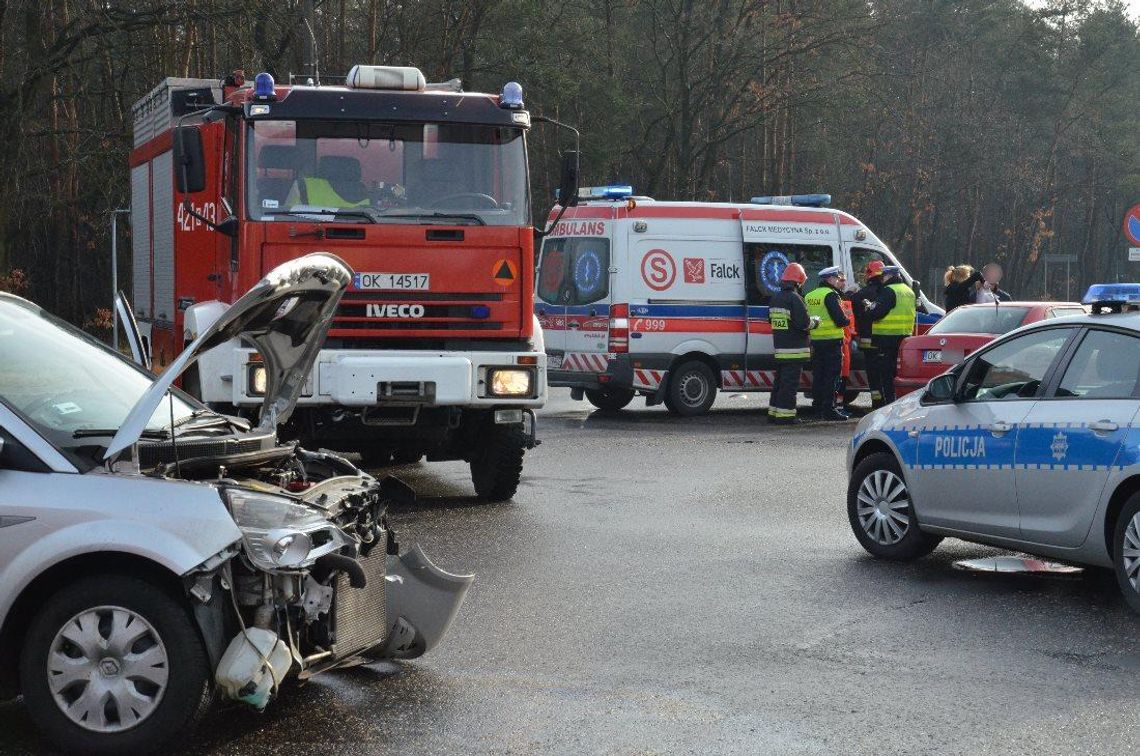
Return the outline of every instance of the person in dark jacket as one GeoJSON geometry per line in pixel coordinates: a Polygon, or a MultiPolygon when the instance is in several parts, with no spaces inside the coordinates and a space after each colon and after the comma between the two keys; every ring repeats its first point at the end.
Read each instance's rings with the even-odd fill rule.
{"type": "Polygon", "coordinates": [[[781,289],[772,296],[769,303],[769,316],[772,329],[774,350],[777,367],[773,390],[770,397],[768,415],[771,423],[781,425],[797,425],[804,421],[797,416],[796,399],[803,365],[811,358],[809,332],[818,322],[811,319],[799,290],[807,278],[806,272],[799,263],[789,263],[781,274],[781,289]]]}
{"type": "Polygon", "coordinates": [[[818,287],[806,295],[805,300],[809,316],[820,322],[811,335],[813,375],[812,387],[813,403],[813,412],[826,421],[843,421],[851,418],[835,406],[836,392],[842,366],[842,353],[845,330],[849,322],[843,310],[839,288],[839,280],[842,270],[838,267],[829,267],[820,271],[818,287]]]}
{"type": "Polygon", "coordinates": [[[948,314],[954,308],[974,302],[976,285],[983,280],[981,272],[975,270],[969,265],[948,266],[944,278],[944,295],[945,309],[948,314]]]}
{"type": "Polygon", "coordinates": [[[864,285],[852,298],[856,329],[858,350],[862,357],[873,408],[882,407],[883,401],[878,362],[875,358],[875,350],[872,339],[873,320],[871,310],[877,300],[882,284],[882,274],[885,264],[877,259],[868,263],[864,272],[864,285]]]}
{"type": "Polygon", "coordinates": [[[883,271],[883,285],[880,289],[878,297],[870,312],[873,320],[872,339],[876,352],[884,404],[891,404],[895,398],[894,380],[897,369],[898,352],[902,340],[913,334],[916,322],[917,300],[915,292],[901,277],[900,268],[888,265],[883,271]]]}

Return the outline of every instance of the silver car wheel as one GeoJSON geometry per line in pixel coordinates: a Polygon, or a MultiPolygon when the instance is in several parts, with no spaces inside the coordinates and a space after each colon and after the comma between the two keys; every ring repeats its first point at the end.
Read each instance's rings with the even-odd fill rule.
{"type": "Polygon", "coordinates": [[[1122,556],[1124,572],[1134,590],[1140,591],[1140,513],[1136,513],[1131,520],[1125,530],[1122,548],[1122,556]]]}
{"type": "Polygon", "coordinates": [[[131,610],[115,606],[100,606],[83,611],[67,622],[57,633],[50,647],[46,668],[49,688],[57,705],[72,722],[87,730],[100,733],[123,732],[143,722],[156,710],[167,687],[169,672],[168,654],[160,636],[147,620],[131,610]]]}
{"type": "Polygon", "coordinates": [[[910,500],[904,483],[899,476],[889,470],[879,469],[865,477],[859,488],[857,496],[857,514],[861,525],[865,533],[878,544],[888,546],[897,544],[906,534],[910,525],[910,500]]]}

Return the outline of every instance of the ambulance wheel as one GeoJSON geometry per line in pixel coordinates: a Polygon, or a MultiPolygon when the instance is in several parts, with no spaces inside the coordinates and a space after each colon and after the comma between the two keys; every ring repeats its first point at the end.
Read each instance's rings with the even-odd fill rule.
{"type": "Polygon", "coordinates": [[[181,743],[213,702],[211,666],[204,645],[186,607],[167,591],[136,577],[103,574],[81,578],[47,598],[30,623],[18,667],[25,704],[34,723],[65,753],[112,754],[160,751],[181,743]]]}
{"type": "Polygon", "coordinates": [[[704,363],[695,360],[684,363],[669,373],[669,383],[665,398],[665,404],[670,411],[681,416],[696,416],[706,413],[715,400],[716,384],[712,370],[704,363]]]}
{"type": "Polygon", "coordinates": [[[635,391],[631,389],[605,388],[607,389],[585,389],[585,398],[599,410],[616,411],[621,410],[629,404],[635,396],[635,391]]]}
{"type": "Polygon", "coordinates": [[[1140,613],[1140,492],[1130,497],[1124,505],[1115,523],[1112,545],[1113,560],[1118,584],[1126,602],[1133,611],[1140,613]]]}
{"type": "Polygon", "coordinates": [[[910,494],[898,463],[893,454],[881,452],[869,456],[856,466],[850,478],[847,497],[849,521],[855,536],[866,551],[878,558],[894,561],[910,561],[929,554],[936,548],[941,538],[927,534],[919,529],[915,516],[910,494]]]}
{"type": "Polygon", "coordinates": [[[522,426],[512,425],[491,425],[489,431],[478,439],[479,448],[470,464],[472,479],[477,496],[485,502],[502,502],[511,499],[517,491],[520,482],[524,456],[528,440],[522,426]]]}

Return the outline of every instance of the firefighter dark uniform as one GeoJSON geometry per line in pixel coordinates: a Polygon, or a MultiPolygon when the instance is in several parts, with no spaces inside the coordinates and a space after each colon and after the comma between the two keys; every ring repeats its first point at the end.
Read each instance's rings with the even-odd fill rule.
{"type": "Polygon", "coordinates": [[[823,269],[819,274],[820,286],[807,294],[805,300],[809,317],[818,318],[819,324],[811,333],[813,376],[812,381],[813,411],[825,420],[836,421],[849,419],[847,415],[837,410],[835,406],[835,397],[842,366],[843,341],[849,321],[843,312],[840,293],[835,287],[841,270],[836,267],[823,269]]]}
{"type": "Polygon", "coordinates": [[[873,321],[872,340],[877,357],[883,402],[889,404],[895,400],[894,384],[899,348],[902,340],[913,334],[917,315],[917,298],[912,288],[904,282],[897,278],[898,268],[889,267],[884,269],[884,282],[871,313],[873,321]]]}
{"type": "Polygon", "coordinates": [[[874,320],[870,312],[878,298],[882,283],[881,277],[884,266],[880,261],[872,261],[867,266],[865,272],[865,286],[852,296],[852,306],[854,310],[858,349],[862,357],[873,408],[881,406],[883,400],[878,361],[873,343],[872,332],[874,320]]]}
{"type": "Polygon", "coordinates": [[[802,368],[811,357],[809,333],[812,324],[804,301],[796,289],[807,279],[801,265],[790,263],[782,275],[781,290],[773,295],[769,303],[769,316],[773,336],[774,356],[777,364],[776,377],[769,403],[769,420],[775,424],[798,424],[803,421],[797,417],[796,402],[802,368]]]}

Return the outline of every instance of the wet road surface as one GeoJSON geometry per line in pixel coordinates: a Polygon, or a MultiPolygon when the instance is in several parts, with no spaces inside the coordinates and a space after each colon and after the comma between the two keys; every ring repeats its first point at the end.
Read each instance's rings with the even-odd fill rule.
{"type": "MultiPolygon", "coordinates": [[[[952,569],[957,559],[1001,552],[948,540],[931,556],[909,566],[874,562],[856,544],[845,519],[843,455],[853,424],[776,430],[763,423],[763,400],[755,396],[722,397],[708,417],[682,421],[635,401],[631,411],[606,416],[558,391],[540,419],[542,446],[528,455],[523,486],[512,504],[485,505],[474,502],[465,464],[449,463],[393,468],[422,496],[417,506],[392,513],[405,547],[418,540],[441,567],[478,574],[449,639],[423,659],[332,673],[286,691],[263,715],[232,705],[214,710],[188,748],[193,754],[411,753],[746,753],[985,754],[1126,752],[1140,737],[1140,620],[1127,611],[1108,572],[1067,578],[979,575],[952,569]]],[[[19,704],[0,705],[0,751],[33,753],[43,747],[19,704]]]]}

